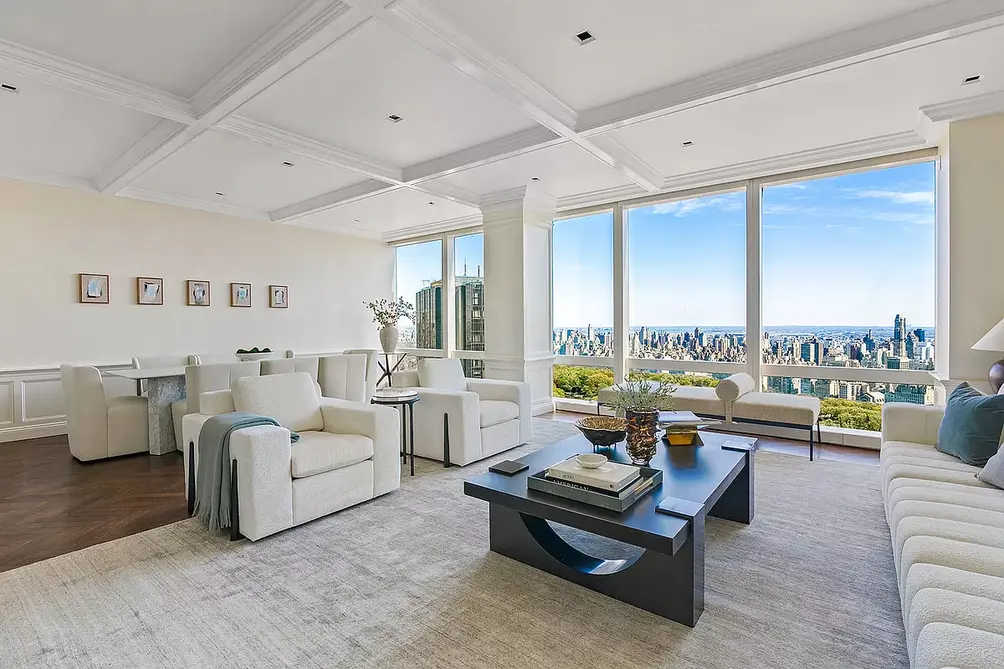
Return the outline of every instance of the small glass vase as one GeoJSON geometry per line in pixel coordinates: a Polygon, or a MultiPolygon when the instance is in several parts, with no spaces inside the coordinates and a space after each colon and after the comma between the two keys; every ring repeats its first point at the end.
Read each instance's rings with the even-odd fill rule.
{"type": "Polygon", "coordinates": [[[658,410],[637,411],[629,409],[625,411],[626,429],[626,453],[635,465],[648,465],[656,453],[657,442],[658,410]]]}

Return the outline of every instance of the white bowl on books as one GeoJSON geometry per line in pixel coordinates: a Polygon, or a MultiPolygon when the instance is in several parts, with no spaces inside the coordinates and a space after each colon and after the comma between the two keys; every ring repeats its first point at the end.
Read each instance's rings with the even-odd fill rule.
{"type": "Polygon", "coordinates": [[[577,463],[582,467],[588,469],[596,469],[602,466],[608,461],[607,457],[601,454],[581,454],[576,457],[577,463]]]}

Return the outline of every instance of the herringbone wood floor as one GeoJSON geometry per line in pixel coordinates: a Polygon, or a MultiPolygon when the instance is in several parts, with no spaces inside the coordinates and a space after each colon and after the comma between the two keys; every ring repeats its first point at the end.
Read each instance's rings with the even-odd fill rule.
{"type": "Polygon", "coordinates": [[[163,456],[140,454],[82,464],[70,455],[65,435],[48,438],[0,444],[0,572],[187,518],[182,457],[180,452],[163,456]]]}

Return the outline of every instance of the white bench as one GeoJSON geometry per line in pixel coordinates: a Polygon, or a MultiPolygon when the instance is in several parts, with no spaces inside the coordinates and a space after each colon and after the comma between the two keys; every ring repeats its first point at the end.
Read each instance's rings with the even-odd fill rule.
{"type": "MultiPolygon", "coordinates": [[[[820,399],[810,396],[760,392],[755,390],[755,381],[750,375],[740,372],[720,381],[717,387],[677,386],[671,401],[673,409],[692,412],[698,416],[723,420],[727,424],[738,424],[743,423],[809,430],[810,461],[814,459],[814,448],[817,438],[821,441],[821,432],[819,423],[820,399]]],[[[614,386],[599,390],[597,413],[602,406],[612,403],[616,391],[614,386]]]]}

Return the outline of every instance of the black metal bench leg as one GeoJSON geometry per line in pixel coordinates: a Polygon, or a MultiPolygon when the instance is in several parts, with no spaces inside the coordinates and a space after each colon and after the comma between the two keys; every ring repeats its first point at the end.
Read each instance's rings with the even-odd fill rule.
{"type": "Polygon", "coordinates": [[[449,420],[448,413],[444,413],[444,447],[443,456],[444,468],[448,468],[451,466],[450,459],[450,447],[449,424],[449,420]]]}
{"type": "Polygon", "coordinates": [[[813,426],[809,425],[810,443],[810,463],[814,458],[814,433],[813,426]]]}
{"type": "Polygon", "coordinates": [[[194,441],[190,441],[189,445],[187,486],[188,492],[188,516],[190,517],[194,514],[195,502],[195,479],[194,446],[194,441]]]}
{"type": "Polygon", "coordinates": [[[822,444],[821,431],[821,427],[818,417],[816,422],[817,438],[817,443],[821,446],[822,444]]]}
{"type": "Polygon", "coordinates": [[[237,464],[236,460],[231,460],[231,479],[230,502],[230,540],[234,541],[240,538],[239,523],[239,513],[238,506],[239,502],[238,489],[237,464]]]}

